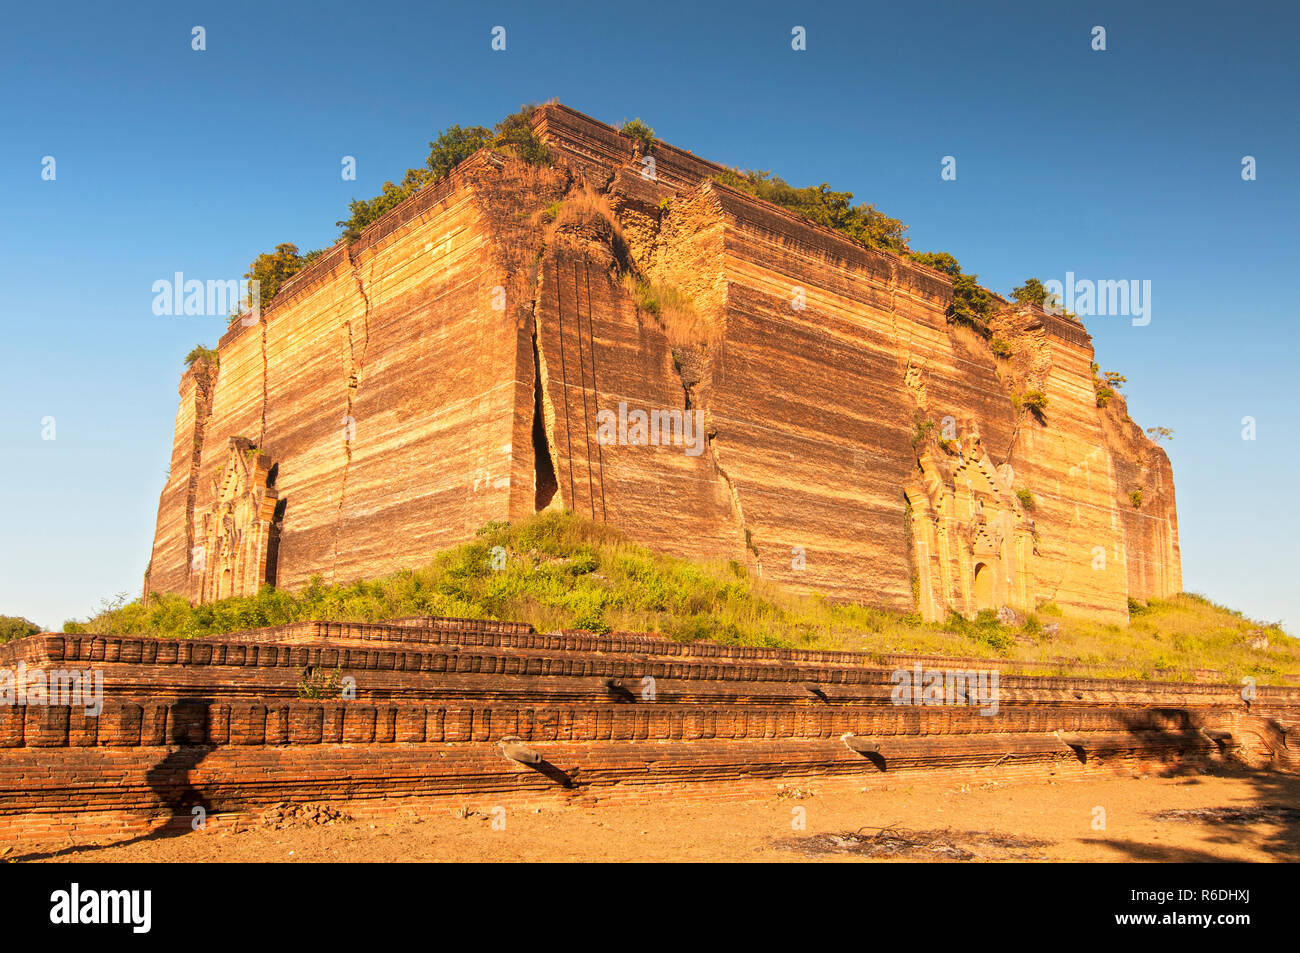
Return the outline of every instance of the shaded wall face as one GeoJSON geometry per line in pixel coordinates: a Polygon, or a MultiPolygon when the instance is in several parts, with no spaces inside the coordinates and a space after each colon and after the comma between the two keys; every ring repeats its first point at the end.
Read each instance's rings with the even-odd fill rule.
{"type": "Polygon", "coordinates": [[[587,517],[617,525],[637,541],[672,553],[699,558],[744,558],[743,534],[736,522],[726,487],[707,448],[703,416],[691,406],[663,332],[637,306],[630,290],[610,271],[608,257],[579,248],[562,247],[549,252],[541,267],[536,315],[538,348],[544,383],[544,420],[558,487],[557,502],[587,517]],[[660,422],[653,433],[636,431],[638,412],[660,422]]]}
{"type": "MultiPolygon", "coordinates": [[[[1091,384],[1091,349],[1051,336],[1051,362],[1044,386],[1050,411],[1045,423],[1013,404],[1004,373],[985,341],[955,331],[943,315],[947,300],[927,273],[886,255],[854,254],[801,225],[776,223],[768,210],[735,197],[725,200],[733,223],[727,237],[728,321],[712,395],[714,413],[731,424],[737,443],[734,479],[755,539],[775,552],[763,568],[774,578],[901,609],[914,606],[903,487],[916,473],[915,421],[920,417],[961,441],[975,435],[994,466],[1011,465],[1011,489],[1029,489],[1043,504],[1033,515],[1038,545],[1028,562],[1028,598],[1010,598],[1012,579],[998,586],[1009,602],[1031,610],[1041,600],[1112,619],[1127,616],[1123,529],[1113,506],[1112,485],[1091,384]],[[791,561],[791,552],[802,545],[807,559],[791,561]],[[1099,548],[1110,558],[1095,562],[1099,548]]],[[[972,613],[975,539],[968,559],[952,566],[951,610],[972,613]]],[[[962,457],[948,453],[947,480],[962,457]]],[[[730,450],[721,424],[719,445],[730,450]]]]}
{"type": "MultiPolygon", "coordinates": [[[[956,332],[944,315],[950,291],[944,279],[901,260],[857,248],[731,190],[710,185],[679,193],[658,216],[637,178],[612,177],[612,194],[642,269],[652,278],[688,290],[708,328],[697,375],[688,375],[654,315],[640,311],[613,277],[609,251],[594,244],[569,248],[543,263],[538,326],[560,500],[580,512],[617,523],[637,539],[678,554],[745,558],[768,578],[846,598],[904,609],[916,607],[915,578],[904,487],[917,476],[917,416],[952,430],[954,447],[973,437],[990,466],[1004,468],[1010,480],[1003,497],[1027,489],[1039,504],[1032,516],[1003,499],[1007,523],[979,536],[1007,578],[992,582],[999,600],[1030,610],[1042,601],[1116,620],[1126,616],[1125,536],[1114,502],[1111,464],[1097,419],[1086,335],[1067,325],[1047,335],[1037,361],[1050,412],[1041,420],[1013,403],[1016,386],[983,340],[956,332]],[[619,406],[684,407],[688,401],[705,415],[709,437],[705,460],[600,446],[592,425],[598,411],[619,406]]],[[[976,611],[974,534],[963,559],[953,558],[934,617],[976,611]]],[[[962,458],[954,448],[939,469],[950,483],[962,458]]]]}

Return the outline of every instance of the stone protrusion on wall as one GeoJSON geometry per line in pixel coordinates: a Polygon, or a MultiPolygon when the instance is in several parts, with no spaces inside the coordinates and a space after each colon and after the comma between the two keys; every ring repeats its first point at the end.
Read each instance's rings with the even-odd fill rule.
{"type": "Polygon", "coordinates": [[[208,507],[195,517],[195,537],[190,570],[191,599],[195,602],[207,602],[226,597],[255,595],[264,585],[275,583],[272,549],[276,540],[274,525],[278,501],[272,462],[248,437],[230,437],[224,467],[216,473],[208,507]]]}
{"type": "Polygon", "coordinates": [[[952,611],[972,619],[978,612],[1008,606],[1030,612],[1029,585],[1034,549],[1032,524],[1009,486],[984,453],[977,436],[967,439],[946,480],[931,453],[923,451],[919,458],[919,480],[905,488],[912,527],[913,564],[918,572],[918,610],[926,621],[943,621],[952,611]]]}

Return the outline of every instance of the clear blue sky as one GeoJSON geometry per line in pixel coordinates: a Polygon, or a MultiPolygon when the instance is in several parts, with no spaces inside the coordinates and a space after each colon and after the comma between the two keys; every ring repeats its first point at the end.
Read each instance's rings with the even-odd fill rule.
{"type": "Polygon", "coordinates": [[[375,1],[298,4],[81,3],[8,5],[0,38],[0,166],[5,224],[0,239],[0,402],[1,610],[55,628],[119,591],[138,595],[169,455],[182,356],[196,343],[215,344],[223,319],[154,316],[152,282],[178,271],[200,278],[238,277],[256,253],[288,240],[304,249],[330,244],[350,197],[368,197],[427,155],[427,141],[449,123],[490,124],[525,101],[558,100],[609,123],[640,116],[664,139],[717,162],[774,170],[795,184],[828,182],[908,223],[914,249],[947,251],[1003,294],[1028,276],[1150,279],[1153,320],[1144,328],[1116,316],[1088,319],[1101,366],[1127,374],[1131,409],[1141,426],[1171,426],[1186,587],[1261,618],[1300,623],[1300,591],[1293,579],[1300,528],[1296,297],[1300,234],[1297,36],[1300,20],[1293,3],[890,3],[568,4],[397,4],[375,1]],[[357,156],[358,181],[341,181],[341,156],[357,156]],[[942,156],[957,157],[957,181],[940,181],[942,156]],[[807,51],[790,50],[792,26],[807,27],[807,51]],[[1241,180],[1242,156],[1257,157],[1258,180],[1241,180]],[[207,51],[191,51],[192,26],[207,28],[207,51]],[[506,26],[507,51],[492,52],[490,30],[506,26]],[[1244,415],[1257,418],[1258,440],[1240,439],[1244,415]],[[1107,28],[1107,51],[1091,50],[1093,26],[1107,28]],[[42,156],[55,156],[57,179],[41,180],[42,156]],[[41,440],[44,417],[55,417],[56,440],[41,440]]]}

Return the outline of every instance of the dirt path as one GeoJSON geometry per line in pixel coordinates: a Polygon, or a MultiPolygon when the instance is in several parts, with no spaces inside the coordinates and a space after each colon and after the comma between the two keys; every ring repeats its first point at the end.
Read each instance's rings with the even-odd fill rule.
{"type": "Polygon", "coordinates": [[[1276,775],[1196,775],[1188,777],[1105,777],[1073,781],[991,781],[980,783],[905,780],[865,792],[821,791],[815,780],[798,789],[746,800],[706,802],[672,798],[636,803],[611,801],[502,812],[489,803],[439,808],[426,814],[382,821],[294,822],[284,828],[157,835],[117,845],[14,850],[6,859],[125,862],[268,861],[692,861],[923,860],[947,862],[1011,861],[1292,861],[1300,859],[1300,778],[1276,775]]]}

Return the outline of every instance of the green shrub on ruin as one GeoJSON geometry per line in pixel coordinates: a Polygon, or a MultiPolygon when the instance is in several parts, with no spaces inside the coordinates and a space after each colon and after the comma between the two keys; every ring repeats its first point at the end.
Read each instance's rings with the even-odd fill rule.
{"type": "Polygon", "coordinates": [[[922,410],[916,408],[913,412],[913,432],[911,440],[911,445],[914,451],[919,451],[926,445],[935,427],[935,423],[926,417],[922,410]]]}
{"type": "MultiPolygon", "coordinates": [[[[274,299],[289,280],[316,260],[325,250],[318,249],[300,255],[294,243],[280,243],[272,252],[260,254],[250,265],[243,277],[251,281],[257,281],[259,306],[264,308],[274,299]]],[[[241,314],[237,311],[230,315],[229,322],[232,327],[239,319],[241,314]]]]}
{"type": "Polygon", "coordinates": [[[453,124],[440,132],[436,138],[429,143],[430,152],[426,162],[430,182],[437,182],[447,177],[456,165],[468,158],[480,149],[488,147],[491,143],[493,135],[492,130],[482,126],[461,127],[457,124],[453,124]]]}
{"type": "Polygon", "coordinates": [[[297,692],[297,698],[301,700],[318,699],[337,699],[340,695],[343,677],[341,668],[336,667],[335,669],[315,670],[308,668],[302,670],[297,692]]]}
{"type": "Polygon", "coordinates": [[[638,117],[630,121],[626,121],[618,127],[621,134],[634,140],[639,145],[641,154],[647,154],[653,152],[657,142],[653,129],[638,117]]]}
{"type": "Polygon", "coordinates": [[[419,191],[429,181],[428,170],[408,169],[399,185],[387,180],[383,184],[381,194],[369,200],[355,199],[349,202],[349,217],[335,223],[343,229],[341,237],[350,242],[355,241],[366,227],[419,191]]]}
{"type": "Polygon", "coordinates": [[[532,165],[548,165],[553,160],[548,147],[533,130],[532,121],[537,105],[523,105],[520,110],[505,117],[491,129],[481,126],[462,127],[456,123],[443,130],[429,143],[430,151],[424,167],[408,169],[399,183],[384,182],[380,195],[370,199],[353,199],[349,205],[349,216],[335,223],[343,230],[341,237],[349,242],[355,241],[366,227],[418,192],[445,179],[454,167],[481,149],[486,148],[518,158],[532,165]]]}
{"type": "Polygon", "coordinates": [[[217,349],[213,348],[209,348],[202,345],[197,345],[186,354],[183,362],[187,369],[192,367],[198,360],[203,359],[211,366],[216,366],[219,359],[219,353],[217,349]]]}
{"type": "Polygon", "coordinates": [[[532,119],[538,107],[536,104],[526,104],[518,111],[507,116],[496,125],[491,145],[494,150],[511,155],[531,165],[540,166],[548,165],[554,160],[547,145],[533,130],[532,119]]]}
{"type": "Polygon", "coordinates": [[[908,251],[905,224],[880,212],[870,203],[853,204],[854,193],[834,191],[825,183],[817,186],[795,187],[769,172],[749,170],[728,170],[714,177],[725,184],[796,212],[815,223],[835,230],[868,247],[903,253],[908,251]]]}
{"type": "Polygon", "coordinates": [[[1013,402],[1018,408],[1030,411],[1041,420],[1048,404],[1048,399],[1045,393],[1038,389],[1028,389],[1021,394],[1013,397],[1013,402]]]}
{"type": "Polygon", "coordinates": [[[989,321],[1001,305],[993,293],[979,284],[977,275],[963,273],[960,265],[953,255],[945,252],[910,253],[910,259],[949,275],[953,284],[953,298],[946,315],[950,322],[972,328],[985,337],[990,337],[989,321]]]}
{"type": "Polygon", "coordinates": [[[1041,307],[1046,301],[1049,295],[1042,281],[1036,278],[1029,278],[1024,284],[1013,289],[1012,296],[1015,301],[1021,304],[1028,304],[1041,307]]]}

